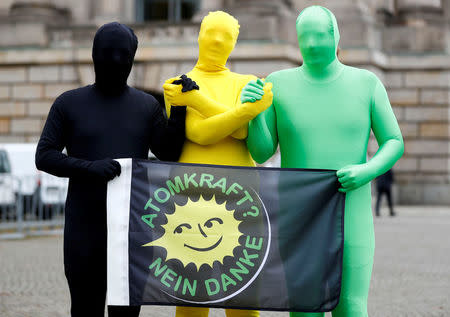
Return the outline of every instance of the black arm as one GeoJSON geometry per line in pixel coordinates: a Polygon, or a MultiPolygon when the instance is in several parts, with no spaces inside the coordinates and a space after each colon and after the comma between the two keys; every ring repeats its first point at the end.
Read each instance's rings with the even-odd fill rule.
{"type": "Polygon", "coordinates": [[[158,105],[152,117],[152,124],[151,122],[152,129],[150,139],[150,149],[158,159],[165,161],[178,161],[185,139],[185,127],[186,107],[181,106],[173,107],[171,109],[171,115],[169,120],[166,119],[159,105],[158,105]]]}
{"type": "Polygon", "coordinates": [[[35,161],[36,167],[41,170],[59,177],[82,177],[91,176],[105,180],[109,180],[120,174],[121,168],[119,163],[111,159],[107,159],[95,161],[84,160],[70,157],[62,153],[62,151],[66,145],[67,128],[67,123],[65,119],[63,108],[63,102],[60,96],[54,103],[50,111],[36,150],[35,161]]]}

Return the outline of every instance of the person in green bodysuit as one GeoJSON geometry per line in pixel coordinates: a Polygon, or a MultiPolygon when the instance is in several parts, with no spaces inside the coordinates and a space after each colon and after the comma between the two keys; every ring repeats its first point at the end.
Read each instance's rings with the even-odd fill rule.
{"type": "MultiPolygon", "coordinates": [[[[327,9],[317,5],[304,9],[297,18],[296,25],[300,50],[303,57],[303,63],[301,67],[274,72],[267,77],[266,82],[273,83],[273,105],[249,123],[247,144],[253,158],[259,163],[263,163],[274,154],[279,143],[281,155],[281,168],[302,168],[335,169],[341,186],[339,190],[346,194],[344,223],[345,227],[343,269],[341,291],[339,305],[332,311],[333,317],[367,317],[367,300],[372,269],[374,250],[374,231],[371,204],[370,181],[390,169],[403,153],[404,148],[402,136],[396,119],[394,115],[384,86],[374,74],[368,71],[343,65],[338,59],[336,53],[339,40],[339,32],[335,16],[327,9]],[[367,162],[367,147],[371,129],[379,145],[379,149],[372,159],[367,162]]],[[[249,82],[243,90],[241,96],[242,102],[259,100],[263,94],[261,80],[249,82]]],[[[324,316],[324,313],[291,313],[291,316],[324,316]]]]}

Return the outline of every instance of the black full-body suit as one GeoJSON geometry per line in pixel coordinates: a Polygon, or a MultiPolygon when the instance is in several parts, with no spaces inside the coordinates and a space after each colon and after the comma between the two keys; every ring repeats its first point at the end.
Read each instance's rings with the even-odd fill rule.
{"type": "MultiPolygon", "coordinates": [[[[49,113],[36,153],[36,165],[38,169],[60,177],[69,177],[69,186],[65,212],[64,245],[64,267],[70,290],[72,304],[71,313],[73,317],[104,316],[106,289],[106,247],[107,243],[106,212],[106,197],[107,181],[120,174],[120,164],[113,160],[117,158],[148,158],[149,149],[161,160],[174,161],[178,160],[185,137],[185,107],[172,107],[171,120],[167,121],[157,101],[150,95],[126,85],[137,47],[137,39],[132,30],[120,23],[110,23],[100,28],[95,36],[93,48],[93,55],[96,77],[95,84],[63,93],[55,101],[49,113]],[[60,152],[67,148],[67,155],[60,152]]],[[[138,316],[140,307],[108,307],[109,316],[138,316]]]]}
{"type": "Polygon", "coordinates": [[[394,174],[392,170],[393,169],[389,169],[386,173],[379,176],[376,180],[376,185],[378,196],[377,194],[376,211],[376,216],[380,216],[380,205],[383,194],[385,194],[387,198],[389,207],[390,209],[390,215],[394,217],[395,213],[393,209],[392,194],[392,185],[394,181],[394,174]]]}

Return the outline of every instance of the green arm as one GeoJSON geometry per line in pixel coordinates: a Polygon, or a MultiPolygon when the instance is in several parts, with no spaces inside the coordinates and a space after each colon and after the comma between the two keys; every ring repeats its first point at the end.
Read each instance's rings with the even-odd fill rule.
{"type": "MultiPolygon", "coordinates": [[[[278,138],[276,120],[276,114],[274,105],[272,104],[269,108],[257,116],[249,122],[247,142],[247,146],[254,160],[258,163],[263,163],[266,161],[276,152],[278,144],[278,138]]],[[[258,96],[260,93],[261,87],[258,92],[258,86],[265,85],[261,80],[249,82],[244,88],[241,95],[243,101],[251,102],[251,100],[257,100],[258,96]]],[[[270,82],[270,80],[266,80],[266,82],[270,82]]]]}
{"type": "Polygon", "coordinates": [[[395,116],[393,112],[385,89],[381,82],[377,80],[374,96],[374,100],[372,110],[372,129],[379,145],[379,149],[372,159],[368,163],[370,169],[372,173],[372,179],[384,173],[392,167],[403,154],[404,148],[403,138],[395,116]]]}
{"type": "Polygon", "coordinates": [[[277,150],[278,142],[276,123],[276,115],[273,104],[269,109],[259,115],[249,122],[247,145],[252,157],[257,163],[261,164],[268,160],[277,150]]]}
{"type": "Polygon", "coordinates": [[[393,112],[385,89],[381,82],[377,79],[374,90],[372,102],[371,113],[372,129],[377,140],[379,147],[378,151],[370,161],[364,164],[356,165],[352,165],[341,169],[336,173],[342,185],[340,191],[345,192],[355,189],[369,182],[375,178],[389,170],[402,155],[404,151],[404,145],[402,135],[395,116],[393,112]]]}

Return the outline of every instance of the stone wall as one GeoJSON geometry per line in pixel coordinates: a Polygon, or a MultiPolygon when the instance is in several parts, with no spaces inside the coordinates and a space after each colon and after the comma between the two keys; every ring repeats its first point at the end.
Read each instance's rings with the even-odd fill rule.
{"type": "Polygon", "coordinates": [[[402,70],[386,72],[385,81],[388,88],[389,96],[401,128],[405,142],[405,154],[395,167],[399,190],[400,202],[409,203],[441,203],[450,204],[449,169],[450,169],[449,150],[450,128],[449,121],[450,88],[449,69],[445,68],[440,70],[421,69],[413,70],[402,70]]]}
{"type": "Polygon", "coordinates": [[[78,78],[73,65],[50,65],[46,66],[30,65],[9,65],[5,67],[0,67],[0,142],[35,142],[42,130],[48,112],[52,103],[57,96],[68,89],[72,89],[78,86],[78,78]]]}

